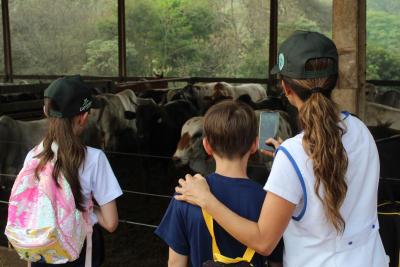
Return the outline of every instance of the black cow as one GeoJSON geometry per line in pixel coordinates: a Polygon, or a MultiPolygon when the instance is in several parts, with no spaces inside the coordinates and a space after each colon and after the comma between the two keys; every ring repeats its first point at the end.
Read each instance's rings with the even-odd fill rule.
{"type": "Polygon", "coordinates": [[[152,89],[148,90],[141,92],[138,93],[138,97],[143,98],[152,99],[158,104],[162,105],[166,103],[167,103],[167,95],[169,91],[168,89],[152,89]]]}
{"type": "Polygon", "coordinates": [[[159,106],[153,103],[147,103],[139,104],[135,112],[125,112],[126,118],[131,119],[136,117],[136,123],[137,133],[140,150],[143,153],[148,153],[153,155],[172,156],[175,150],[180,137],[180,132],[183,124],[191,117],[198,115],[198,111],[197,110],[190,101],[182,100],[174,100],[162,106],[159,106]]]}

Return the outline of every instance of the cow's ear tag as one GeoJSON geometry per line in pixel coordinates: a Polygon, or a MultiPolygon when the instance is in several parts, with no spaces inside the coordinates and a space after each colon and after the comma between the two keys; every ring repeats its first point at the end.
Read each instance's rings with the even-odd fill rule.
{"type": "Polygon", "coordinates": [[[158,124],[162,123],[162,118],[159,118],[157,121],[158,124]]]}

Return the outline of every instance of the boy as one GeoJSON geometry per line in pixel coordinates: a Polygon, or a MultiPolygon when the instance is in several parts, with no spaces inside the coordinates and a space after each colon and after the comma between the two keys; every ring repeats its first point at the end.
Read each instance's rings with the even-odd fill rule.
{"type": "MultiPolygon", "coordinates": [[[[253,110],[245,104],[229,100],[218,103],[211,107],[206,114],[204,120],[204,133],[203,144],[205,151],[215,159],[216,165],[216,170],[206,178],[212,192],[220,201],[240,215],[254,221],[258,220],[263,202],[266,194],[262,187],[248,178],[246,173],[249,156],[257,151],[258,139],[257,134],[258,128],[257,119],[253,110]]],[[[189,204],[172,199],[163,219],[155,233],[169,245],[169,266],[187,266],[190,257],[190,265],[194,267],[201,267],[204,261],[213,260],[211,236],[208,231],[200,208],[189,204]]],[[[214,230],[217,243],[222,255],[231,258],[242,257],[246,248],[227,233],[214,221],[214,230]]],[[[274,262],[282,262],[282,247],[280,244],[268,259],[274,262]]],[[[253,266],[265,266],[266,258],[256,253],[252,260],[253,266]]],[[[278,264],[269,266],[282,266],[278,264]]]]}

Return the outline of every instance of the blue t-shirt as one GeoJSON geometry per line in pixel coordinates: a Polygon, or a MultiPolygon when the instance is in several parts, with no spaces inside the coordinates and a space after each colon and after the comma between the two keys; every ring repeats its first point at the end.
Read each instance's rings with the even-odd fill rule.
{"type": "MultiPolygon", "coordinates": [[[[212,259],[212,242],[200,208],[190,204],[172,199],[166,212],[159,226],[155,232],[162,239],[175,251],[180,254],[190,256],[191,266],[196,267],[201,267],[203,262],[212,259]]],[[[206,177],[211,191],[215,197],[230,209],[236,213],[244,217],[253,221],[258,221],[259,217],[266,193],[260,185],[248,179],[242,178],[230,178],[214,173],[206,177]]],[[[242,257],[246,249],[246,247],[233,238],[214,221],[214,230],[217,243],[222,255],[232,258],[242,257]]],[[[256,253],[252,260],[253,266],[265,266],[266,258],[256,253]]],[[[278,254],[278,260],[273,255],[274,261],[282,261],[282,250],[281,246],[273,252],[278,254]]]]}

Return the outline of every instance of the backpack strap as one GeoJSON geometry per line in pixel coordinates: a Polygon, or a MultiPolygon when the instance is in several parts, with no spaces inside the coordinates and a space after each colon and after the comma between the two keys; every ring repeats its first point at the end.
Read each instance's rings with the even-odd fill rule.
{"type": "Polygon", "coordinates": [[[93,229],[90,223],[90,225],[88,228],[86,240],[86,246],[85,263],[85,267],[91,267],[92,265],[92,237],[93,229]]]}
{"type": "Polygon", "coordinates": [[[203,209],[202,210],[203,218],[204,218],[207,228],[211,236],[212,240],[212,247],[213,257],[214,261],[225,263],[237,263],[243,261],[249,262],[250,263],[255,253],[256,252],[252,249],[248,248],[247,247],[243,257],[231,258],[221,255],[220,251],[216,242],[215,234],[214,233],[213,220],[212,216],[203,209]]]}
{"type": "Polygon", "coordinates": [[[84,220],[86,225],[86,229],[87,233],[86,238],[86,244],[85,263],[85,267],[91,267],[92,265],[92,247],[93,249],[92,240],[93,230],[93,226],[90,219],[90,214],[93,210],[93,206],[92,195],[89,200],[89,206],[87,210],[83,213],[84,220]]]}

